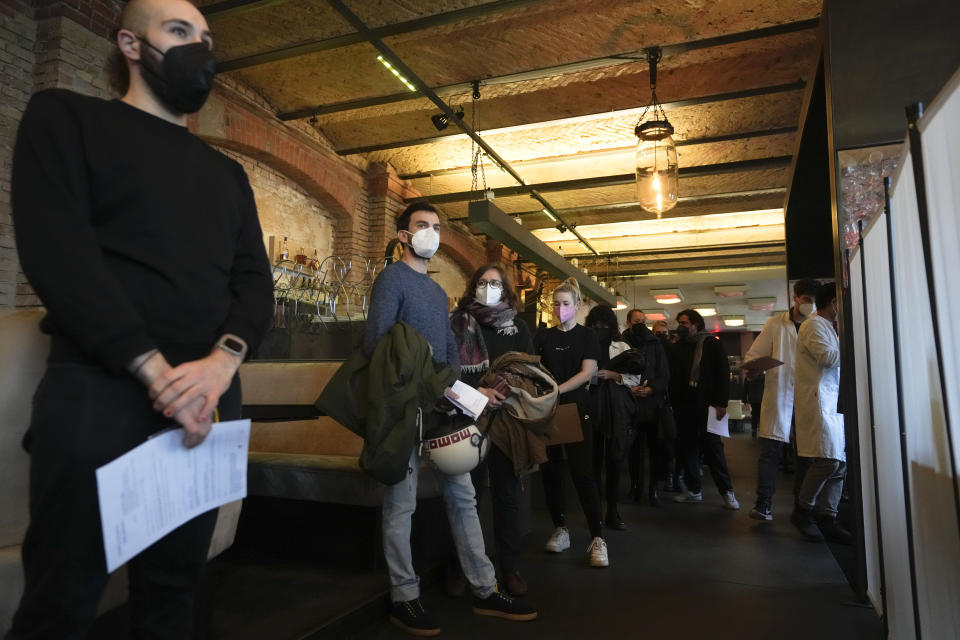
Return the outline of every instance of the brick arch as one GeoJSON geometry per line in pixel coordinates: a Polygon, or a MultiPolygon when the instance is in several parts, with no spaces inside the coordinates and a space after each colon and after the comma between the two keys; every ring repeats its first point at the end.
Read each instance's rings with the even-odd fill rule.
{"type": "Polygon", "coordinates": [[[266,111],[240,101],[219,89],[212,94],[201,112],[189,119],[190,130],[210,144],[225,148],[255,159],[292,180],[318,201],[337,220],[352,219],[357,212],[359,199],[364,189],[364,178],[362,173],[335,156],[304,134],[283,124],[266,111]]]}
{"type": "Polygon", "coordinates": [[[473,273],[477,269],[485,263],[486,259],[484,247],[475,238],[453,226],[445,226],[441,232],[441,239],[440,248],[465,272],[468,279],[473,273]]]}

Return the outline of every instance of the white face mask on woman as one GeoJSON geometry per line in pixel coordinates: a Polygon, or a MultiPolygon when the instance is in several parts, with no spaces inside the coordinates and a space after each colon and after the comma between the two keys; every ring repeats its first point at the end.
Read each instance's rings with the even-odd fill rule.
{"type": "Polygon", "coordinates": [[[502,297],[502,289],[485,285],[483,286],[478,286],[475,291],[475,300],[481,304],[488,306],[493,306],[499,303],[502,297]]]}

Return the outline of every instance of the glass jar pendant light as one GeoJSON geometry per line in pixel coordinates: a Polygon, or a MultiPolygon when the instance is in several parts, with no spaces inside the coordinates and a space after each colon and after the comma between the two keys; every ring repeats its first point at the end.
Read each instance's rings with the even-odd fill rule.
{"type": "Polygon", "coordinates": [[[656,96],[657,64],[661,58],[661,51],[659,47],[651,47],[646,50],[650,70],[651,102],[643,112],[635,129],[638,139],[635,168],[637,199],[641,207],[648,212],[655,213],[659,219],[664,211],[668,211],[676,205],[678,196],[679,171],[676,147],[672,137],[674,130],[656,96]]]}

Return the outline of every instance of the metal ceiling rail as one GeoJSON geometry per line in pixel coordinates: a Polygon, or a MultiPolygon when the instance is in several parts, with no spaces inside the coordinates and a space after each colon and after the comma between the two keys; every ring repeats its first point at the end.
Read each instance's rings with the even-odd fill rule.
{"type": "MultiPolygon", "coordinates": [[[[374,28],[366,27],[373,37],[380,38],[398,35],[459,22],[495,13],[541,4],[546,0],[500,0],[449,12],[425,16],[421,18],[374,28]]],[[[231,71],[343,47],[368,41],[367,35],[359,31],[325,39],[307,41],[220,62],[217,67],[218,72],[231,71]]],[[[233,2],[244,3],[250,0],[233,0],[233,2]]]]}
{"type": "MultiPolygon", "coordinates": [[[[662,103],[663,108],[667,110],[716,102],[721,102],[802,90],[807,85],[802,81],[766,86],[738,91],[728,92],[662,103]]],[[[417,139],[391,142],[337,150],[338,155],[347,155],[436,143],[460,134],[447,134],[417,139]]],[[[622,109],[602,114],[611,117],[616,117],[619,111],[634,111],[646,105],[622,109]]],[[[552,120],[550,124],[561,124],[552,120]]]]}
{"type": "MultiPolygon", "coordinates": [[[[727,134],[700,138],[675,140],[675,146],[680,147],[750,139],[796,133],[798,126],[791,126],[778,128],[727,134]]],[[[585,152],[573,155],[557,156],[527,160],[514,161],[514,166],[534,166],[572,160],[594,159],[636,151],[636,143],[628,147],[621,147],[585,152]]],[[[399,179],[405,180],[431,178],[468,172],[471,167],[457,167],[453,168],[399,175],[399,179]]]]}
{"type": "MultiPolygon", "coordinates": [[[[595,58],[481,79],[482,86],[516,83],[619,65],[640,62],[646,63],[645,50],[632,50],[626,52],[595,58]]],[[[711,38],[662,46],[661,50],[664,57],[672,56],[698,49],[748,41],[817,28],[819,19],[811,19],[711,38]]],[[[283,120],[310,117],[416,99],[421,97],[419,93],[405,92],[305,108],[279,114],[279,118],[283,120]]],[[[472,81],[435,87],[434,91],[439,95],[461,94],[471,91],[472,81]]],[[[250,66],[242,61],[270,55],[266,53],[239,59],[224,61],[217,69],[227,71],[250,66]]],[[[297,45],[280,51],[291,50],[303,45],[297,45]]],[[[318,42],[334,42],[335,38],[318,42]]],[[[275,57],[267,61],[283,59],[275,57]]]]}
{"type": "MultiPolygon", "coordinates": [[[[532,184],[523,183],[513,187],[500,187],[488,190],[493,192],[494,197],[507,197],[523,195],[533,195],[533,191],[563,191],[614,186],[633,183],[636,179],[633,173],[532,184]]],[[[706,165],[680,167],[679,171],[680,177],[694,177],[706,175],[717,175],[736,172],[783,168],[790,166],[792,156],[775,156],[777,157],[762,158],[706,165]]],[[[485,193],[481,191],[463,191],[450,193],[424,195],[433,203],[438,204],[482,199],[485,193]]],[[[407,198],[405,202],[411,202],[419,198],[407,198]]]]}
{"type": "Polygon", "coordinates": [[[273,5],[289,1],[290,0],[222,0],[222,1],[199,7],[200,12],[205,16],[209,18],[224,18],[222,17],[241,15],[249,11],[268,8],[273,5]]]}
{"type": "MultiPolygon", "coordinates": [[[[727,192],[694,196],[682,196],[678,198],[678,207],[685,204],[694,205],[719,200],[735,200],[767,195],[784,195],[787,187],[773,187],[768,188],[734,192],[727,192]]],[[[641,209],[639,202],[623,202],[619,203],[562,208],[558,210],[565,216],[585,214],[593,214],[602,215],[606,213],[614,213],[621,210],[628,210],[641,209]]],[[[508,215],[524,218],[544,215],[540,209],[520,212],[513,212],[508,215]]],[[[464,217],[449,217],[447,221],[463,221],[468,219],[464,217]]],[[[550,223],[546,228],[556,226],[550,223]]],[[[671,215],[667,217],[684,217],[671,215]]],[[[672,211],[677,211],[675,207],[672,211]]]]}
{"type": "MultiPolygon", "coordinates": [[[[740,258],[745,250],[776,249],[785,249],[785,241],[775,241],[714,245],[709,245],[689,247],[675,247],[659,249],[649,249],[621,252],[615,253],[616,259],[661,255],[702,253],[715,252],[738,251],[740,258]]],[[[594,265],[607,264],[603,256],[599,258],[585,258],[584,262],[587,266],[594,265]]]]}
{"type": "MultiPolygon", "coordinates": [[[[487,155],[507,172],[522,186],[526,186],[526,182],[509,163],[505,160],[475,131],[455,113],[451,107],[422,82],[417,74],[411,69],[381,40],[340,0],[328,0],[329,4],[335,9],[384,56],[393,64],[395,68],[435,104],[444,114],[485,151],[487,155]]],[[[575,230],[574,226],[568,225],[550,204],[532,188],[526,192],[536,199],[547,209],[593,253],[597,254],[596,250],[575,230]]],[[[484,192],[474,192],[477,197],[472,199],[484,199],[484,192]]]]}

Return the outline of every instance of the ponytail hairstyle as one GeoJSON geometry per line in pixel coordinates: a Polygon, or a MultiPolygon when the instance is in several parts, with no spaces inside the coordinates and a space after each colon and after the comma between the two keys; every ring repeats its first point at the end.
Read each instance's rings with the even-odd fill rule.
{"type": "Polygon", "coordinates": [[[553,295],[562,292],[569,293],[573,298],[575,303],[580,303],[582,300],[579,284],[576,278],[570,277],[565,280],[553,291],[553,295]]]}

